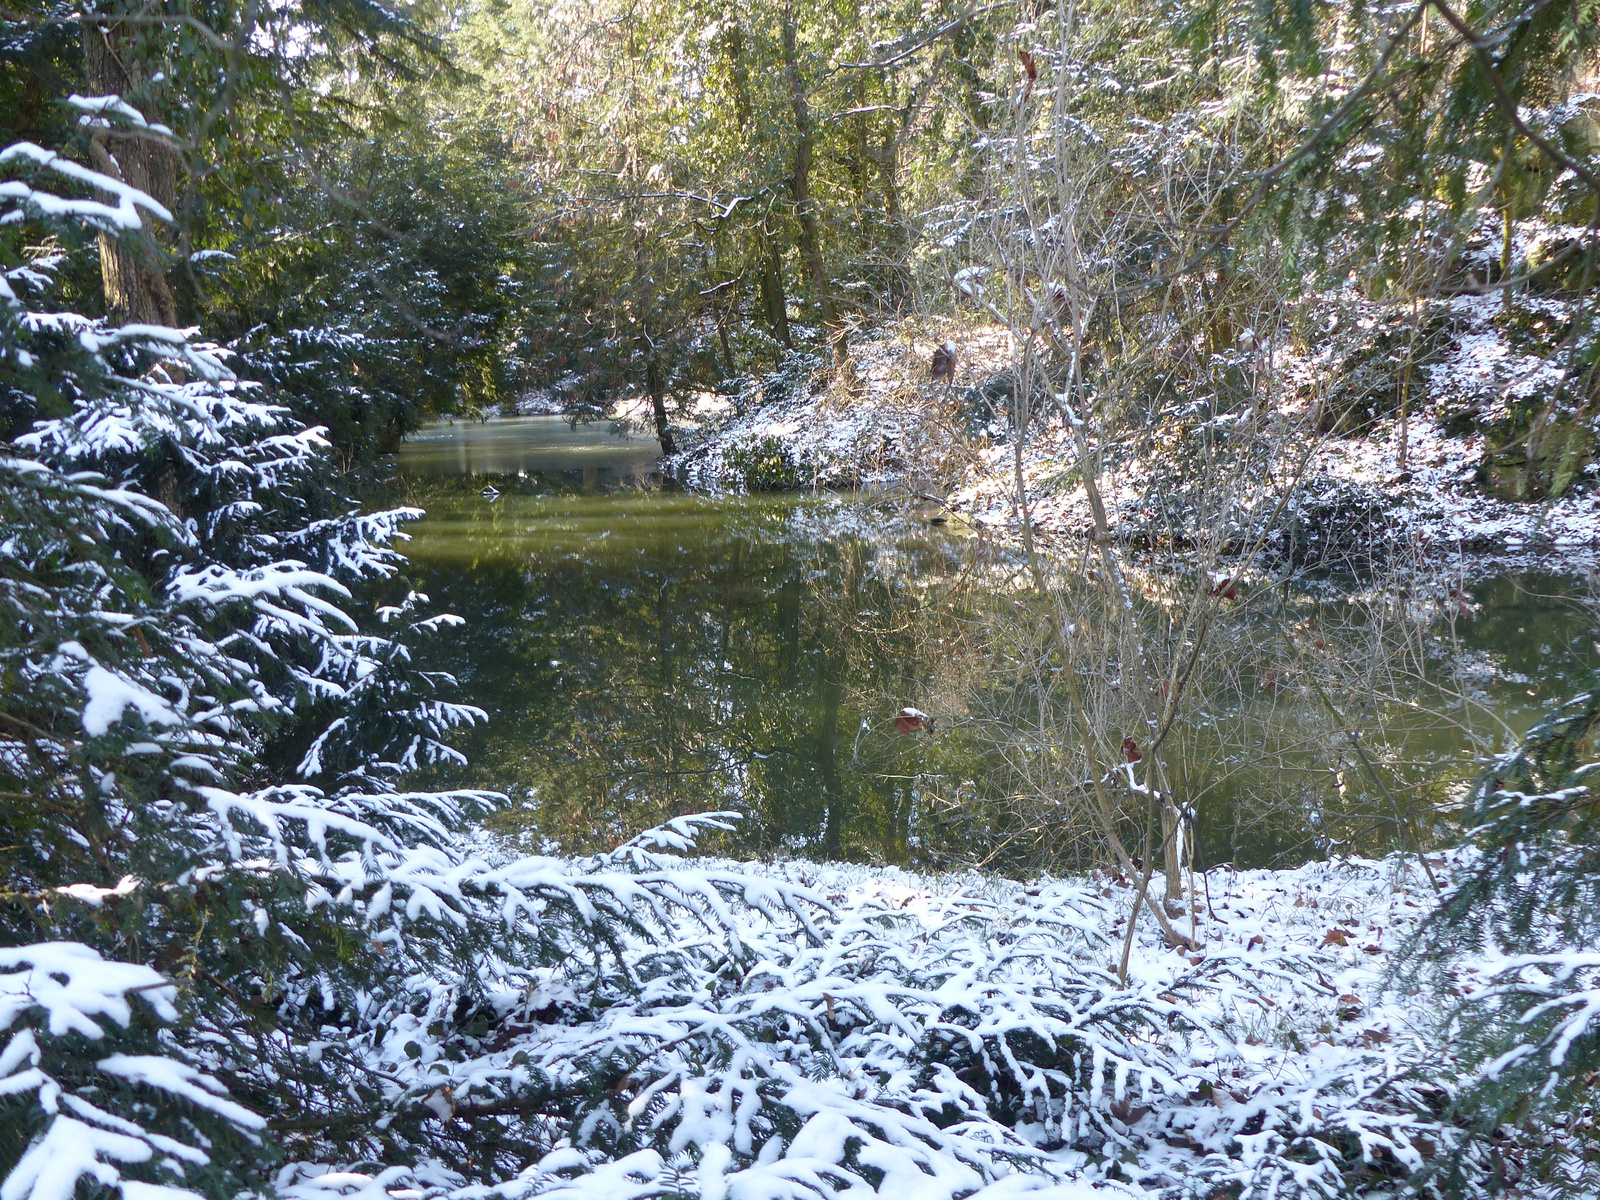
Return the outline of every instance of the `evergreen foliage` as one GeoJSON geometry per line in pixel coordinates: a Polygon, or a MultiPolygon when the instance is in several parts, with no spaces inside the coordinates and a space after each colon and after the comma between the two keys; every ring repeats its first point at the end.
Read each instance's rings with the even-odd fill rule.
{"type": "MultiPolygon", "coordinates": [[[[1464,1124],[1485,1132],[1523,1123],[1546,1134],[1544,1153],[1554,1177],[1568,1176],[1569,1189],[1594,1182],[1592,1142],[1585,1148],[1585,1118],[1600,1061],[1600,919],[1600,810],[1591,780],[1596,770],[1592,736],[1600,725],[1600,693],[1589,692],[1559,705],[1530,731],[1519,748],[1486,770],[1468,797],[1469,840],[1477,860],[1420,931],[1415,945],[1435,972],[1467,953],[1488,954],[1495,967],[1479,990],[1466,989],[1452,1020],[1473,1053],[1458,1104],[1464,1124]]],[[[1536,1134],[1525,1143],[1539,1148],[1536,1134]]]]}
{"type": "MultiPolygon", "coordinates": [[[[334,3],[294,14],[225,5],[184,5],[155,17],[114,1],[72,17],[32,2],[4,13],[6,103],[0,103],[0,138],[60,148],[103,171],[139,153],[154,158],[154,177],[142,184],[132,162],[119,177],[152,191],[172,220],[124,235],[131,254],[165,279],[174,326],[198,325],[237,353],[230,366],[239,377],[272,384],[280,401],[305,423],[323,427],[346,467],[360,466],[432,413],[473,413],[512,400],[525,381],[515,345],[528,272],[518,194],[507,167],[503,138],[490,126],[460,118],[448,100],[464,79],[449,63],[435,28],[443,18],[429,7],[401,11],[378,4],[334,3]],[[116,98],[166,132],[153,140],[104,108],[97,38],[127,67],[116,98]]],[[[76,308],[93,316],[107,313],[91,255],[65,260],[58,283],[76,308]]]]}
{"type": "Polygon", "coordinates": [[[416,596],[381,611],[390,631],[366,630],[342,608],[358,586],[393,575],[399,558],[386,547],[408,512],[364,514],[330,485],[323,438],[230,369],[228,352],[168,327],[121,325],[50,305],[59,255],[32,248],[132,235],[171,215],[147,195],[52,152],[22,142],[0,153],[6,260],[0,282],[0,424],[17,432],[0,452],[0,605],[0,772],[6,889],[1,897],[7,1194],[63,1200],[86,1182],[146,1198],[158,1187],[221,1198],[258,1185],[273,1153],[254,1105],[283,1091],[299,1025],[381,963],[382,930],[352,918],[353,893],[381,891],[388,862],[410,869],[478,797],[403,793],[394,787],[401,772],[448,754],[448,730],[481,714],[440,696],[450,681],[411,670],[406,642],[437,627],[416,596]],[[274,772],[288,747],[301,759],[274,772]]]}

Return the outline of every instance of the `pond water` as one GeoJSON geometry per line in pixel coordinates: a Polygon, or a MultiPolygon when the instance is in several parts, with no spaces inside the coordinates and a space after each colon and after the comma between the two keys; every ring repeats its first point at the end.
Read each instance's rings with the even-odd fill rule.
{"type": "MultiPolygon", "coordinates": [[[[902,704],[936,711],[975,686],[972,647],[983,599],[956,585],[972,565],[971,539],[954,530],[924,526],[860,497],[796,494],[712,497],[664,487],[655,470],[655,444],[600,423],[574,427],[557,417],[432,426],[407,441],[399,458],[403,500],[427,510],[406,547],[410,583],[468,623],[425,651],[491,718],[462,742],[471,764],[436,781],[507,791],[513,803],[493,821],[535,847],[599,849],[670,815],[722,808],[746,813],[739,832],[713,848],[746,853],[787,853],[929,864],[1025,860],[985,845],[1007,843],[1008,798],[1017,786],[991,728],[963,709],[932,736],[903,737],[891,720],[902,704]]],[[[1255,793],[1272,786],[1251,746],[1267,724],[1292,726],[1303,716],[1258,670],[1249,699],[1230,703],[1215,750],[1195,742],[1184,785],[1198,798],[1200,841],[1208,860],[1255,865],[1306,857],[1339,845],[1375,851],[1395,837],[1395,821],[1363,819],[1362,781],[1316,762],[1298,763],[1306,790],[1349,803],[1338,831],[1278,810],[1262,818],[1255,793]]],[[[1476,694],[1502,729],[1518,733],[1593,666],[1595,623],[1581,578],[1502,573],[1469,583],[1450,653],[1486,664],[1476,694]]],[[[1401,710],[1381,748],[1398,779],[1413,762],[1459,782],[1474,769],[1455,718],[1410,718],[1401,710]]],[[[1440,795],[1419,783],[1402,803],[1432,803],[1440,795]]]]}

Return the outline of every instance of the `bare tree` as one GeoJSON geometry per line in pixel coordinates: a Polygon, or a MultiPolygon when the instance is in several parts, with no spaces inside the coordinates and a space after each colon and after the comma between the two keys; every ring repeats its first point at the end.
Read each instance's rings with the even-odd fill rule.
{"type": "Polygon", "coordinates": [[[1007,110],[1008,135],[987,138],[982,269],[965,274],[967,295],[1009,330],[1012,343],[1010,422],[1015,513],[1032,596],[1024,609],[1041,634],[1012,642],[1032,649],[1038,743],[1018,761],[1048,807],[1086,810],[1105,849],[1123,874],[1140,879],[1140,897],[1173,943],[1187,940],[1171,922],[1181,911],[1193,808],[1173,756],[1194,710],[1190,691],[1231,649],[1214,638],[1220,615],[1237,602],[1270,530],[1310,460],[1314,439],[1272,406],[1275,346],[1283,342],[1291,314],[1271,280],[1213,272],[1175,273],[1158,289],[1139,274],[1153,241],[1170,262],[1192,258],[1198,225],[1182,215],[1209,209],[1237,174],[1239,128],[1222,128],[1203,144],[1155,156],[1136,185],[1117,164],[1122,147],[1095,126],[1094,100],[1076,84],[1091,53],[1069,7],[1057,15],[1054,45],[1016,45],[1018,69],[1007,110]],[[1062,458],[1073,486],[1071,546],[1044,546],[1033,517],[1030,470],[1062,458]],[[1154,381],[1189,404],[1166,409],[1139,396],[1154,381]],[[1144,894],[1158,858],[1163,865],[1164,905],[1144,894]],[[1141,565],[1130,553],[1140,545],[1162,549],[1158,568],[1141,565]],[[1164,446],[1160,471],[1141,475],[1133,463],[1164,446]]]}

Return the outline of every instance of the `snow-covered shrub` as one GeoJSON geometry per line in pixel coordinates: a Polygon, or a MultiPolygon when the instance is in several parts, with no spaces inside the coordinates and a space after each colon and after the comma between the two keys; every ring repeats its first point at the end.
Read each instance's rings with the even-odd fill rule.
{"type": "MultiPolygon", "coordinates": [[[[108,961],[81,943],[55,942],[0,948],[0,1036],[9,1036],[0,1050],[0,1161],[8,1166],[4,1194],[15,1200],[70,1200],[83,1179],[131,1200],[194,1194],[233,1195],[252,1182],[253,1164],[268,1151],[261,1134],[265,1119],[232,1101],[219,1080],[162,1052],[157,1027],[177,1019],[176,987],[148,966],[108,961]]],[[[73,899],[93,904],[102,900],[85,887],[73,899]]]]}
{"type": "Polygon", "coordinates": [[[1526,735],[1521,746],[1486,770],[1468,797],[1473,863],[1414,939],[1415,963],[1399,976],[1405,981],[1430,976],[1442,990],[1460,997],[1448,1030],[1466,1049],[1453,1106],[1455,1119],[1469,1130],[1503,1137],[1501,1174],[1537,1173],[1561,1194],[1591,1194],[1600,1183],[1596,1168],[1591,1095],[1600,1061],[1600,855],[1600,808],[1592,782],[1600,763],[1594,762],[1593,735],[1600,722],[1600,692],[1588,692],[1555,707],[1526,735]],[[1488,970],[1458,971],[1463,955],[1486,957],[1488,970]],[[1522,1126],[1521,1137],[1510,1135],[1511,1125],[1522,1126]]]}
{"type": "Polygon", "coordinates": [[[1117,914],[1102,895],[1076,886],[840,890],[828,872],[807,884],[808,870],[683,859],[647,845],[653,837],[685,850],[695,822],[681,820],[608,856],[459,864],[461,912],[498,932],[499,945],[462,972],[419,971],[382,996],[375,994],[340,1046],[367,1065],[361,1097],[329,1090],[289,1125],[286,1189],[303,1200],[407,1186],[468,1200],[492,1196],[1002,1197],[1023,1194],[1313,1198],[1420,1194],[1438,1162],[1459,1162],[1475,1183],[1485,1179],[1481,1150],[1439,1117],[1449,1097],[1431,1078],[1439,1047],[1368,1028],[1307,1048],[1293,1033],[1280,1045],[1243,1014],[1332,993],[1330,960],[1303,950],[1219,945],[1205,954],[1147,950],[1126,989],[1108,968],[1117,914]],[[368,1176],[316,1165],[365,1160],[405,1168],[368,1176]]]}

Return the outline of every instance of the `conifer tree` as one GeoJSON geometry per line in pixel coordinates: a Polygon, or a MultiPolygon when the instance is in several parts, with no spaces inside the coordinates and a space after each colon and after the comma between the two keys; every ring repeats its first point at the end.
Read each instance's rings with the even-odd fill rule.
{"type": "MultiPolygon", "coordinates": [[[[1600,723],[1600,691],[1580,694],[1547,713],[1515,750],[1486,769],[1467,797],[1467,843],[1475,853],[1470,865],[1414,939],[1399,979],[1426,980],[1443,996],[1460,996],[1449,1018],[1449,1034],[1470,1048],[1465,1077],[1452,1081],[1457,1121],[1486,1138],[1507,1127],[1520,1130],[1504,1151],[1521,1156],[1562,1195],[1590,1194],[1595,1183],[1593,1135],[1577,1117],[1591,1100],[1595,1072],[1600,1066],[1600,811],[1593,780],[1600,767],[1592,742],[1600,723]],[[1468,954],[1486,956],[1497,968],[1477,986],[1462,988],[1450,969],[1468,954]]],[[[1463,1187],[1459,1172],[1446,1171],[1449,1183],[1463,1187]]]]}

